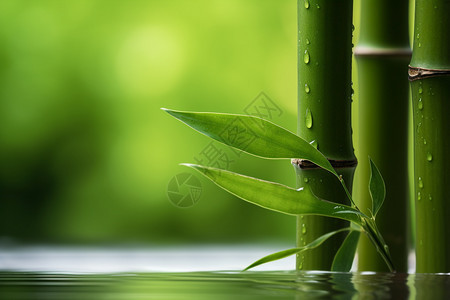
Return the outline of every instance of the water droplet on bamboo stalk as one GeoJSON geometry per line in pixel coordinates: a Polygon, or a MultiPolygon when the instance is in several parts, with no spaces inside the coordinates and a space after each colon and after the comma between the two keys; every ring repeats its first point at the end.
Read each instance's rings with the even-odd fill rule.
{"type": "Polygon", "coordinates": [[[303,261],[300,261],[299,266],[298,264],[298,269],[301,270],[303,269],[303,261]]]}
{"type": "Polygon", "coordinates": [[[309,64],[310,60],[310,56],[308,50],[305,50],[303,60],[305,64],[309,64]]]}
{"type": "Polygon", "coordinates": [[[418,45],[419,49],[421,47],[421,43],[419,41],[418,45]]]}
{"type": "Polygon", "coordinates": [[[426,139],[424,138],[423,140],[423,144],[426,145],[427,143],[426,139]]]}
{"type": "Polygon", "coordinates": [[[422,110],[423,109],[423,105],[422,98],[419,98],[418,102],[418,106],[419,110],[422,110]]]}
{"type": "Polygon", "coordinates": [[[314,148],[318,149],[318,142],[315,140],[311,141],[310,143],[314,148]]]}
{"type": "Polygon", "coordinates": [[[429,201],[432,201],[432,197],[433,196],[429,195],[429,201]]]}
{"type": "Polygon", "coordinates": [[[307,83],[306,85],[305,83],[305,91],[308,95],[310,92],[310,88],[307,83]]]}
{"type": "Polygon", "coordinates": [[[308,9],[309,9],[310,5],[310,4],[309,0],[305,0],[304,3],[305,8],[308,9]]]}
{"type": "Polygon", "coordinates": [[[320,9],[320,5],[318,4],[316,4],[317,9],[320,9]]]}
{"type": "Polygon", "coordinates": [[[310,44],[310,40],[308,39],[306,39],[306,44],[309,45],[310,44]]]}
{"type": "Polygon", "coordinates": [[[421,188],[422,190],[423,186],[423,182],[421,177],[418,178],[418,182],[419,188],[421,188]]]}
{"type": "Polygon", "coordinates": [[[389,253],[389,249],[388,245],[384,245],[384,250],[389,253]]]}
{"type": "Polygon", "coordinates": [[[309,180],[306,176],[304,179],[305,184],[306,183],[310,182],[309,181],[309,180]]]}
{"type": "Polygon", "coordinates": [[[306,234],[307,233],[306,226],[305,224],[302,224],[302,234],[306,234]]]}
{"type": "Polygon", "coordinates": [[[312,128],[313,124],[313,119],[312,114],[309,108],[308,108],[306,112],[305,123],[305,124],[308,129],[312,128]]]}
{"type": "Polygon", "coordinates": [[[419,87],[419,94],[422,94],[423,92],[423,91],[422,87],[419,87]]]}
{"type": "Polygon", "coordinates": [[[431,153],[429,151],[427,154],[427,161],[431,162],[433,159],[433,157],[431,153]]]}
{"type": "Polygon", "coordinates": [[[418,201],[422,200],[421,199],[421,194],[419,191],[417,197],[418,201]]]}

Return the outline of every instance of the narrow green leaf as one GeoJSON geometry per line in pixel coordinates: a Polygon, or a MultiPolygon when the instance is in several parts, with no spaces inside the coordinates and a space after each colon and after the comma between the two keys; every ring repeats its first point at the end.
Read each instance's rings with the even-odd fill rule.
{"type": "Polygon", "coordinates": [[[291,215],[307,214],[312,215],[319,215],[343,219],[354,222],[362,226],[360,216],[365,217],[362,213],[351,207],[323,200],[317,197],[307,188],[294,189],[280,184],[262,180],[242,175],[225,170],[190,164],[184,165],[194,168],[219,186],[234,195],[246,201],[265,208],[291,215]]]}
{"type": "Polygon", "coordinates": [[[229,146],[239,149],[250,154],[264,158],[279,159],[291,159],[293,158],[306,159],[327,170],[338,177],[335,171],[325,156],[313,146],[309,143],[293,133],[271,122],[252,116],[230,114],[180,111],[162,109],[174,117],[201,133],[229,146]]]}
{"type": "Polygon", "coordinates": [[[325,234],[316,239],[310,243],[302,247],[293,248],[274,253],[264,257],[253,263],[242,271],[246,271],[250,269],[265,263],[271,262],[277,260],[308,250],[313,249],[319,246],[325,242],[329,238],[338,233],[345,231],[351,230],[350,226],[349,228],[344,228],[331,232],[325,234]]]}
{"type": "Polygon", "coordinates": [[[372,199],[372,210],[373,216],[376,216],[384,201],[386,193],[385,184],[380,172],[371,158],[369,156],[370,163],[370,167],[371,173],[369,183],[369,189],[370,195],[372,199]]]}
{"type": "Polygon", "coordinates": [[[333,262],[331,270],[338,272],[349,272],[352,266],[356,251],[360,235],[360,231],[353,230],[349,232],[349,233],[341,246],[335,256],[333,262]]]}

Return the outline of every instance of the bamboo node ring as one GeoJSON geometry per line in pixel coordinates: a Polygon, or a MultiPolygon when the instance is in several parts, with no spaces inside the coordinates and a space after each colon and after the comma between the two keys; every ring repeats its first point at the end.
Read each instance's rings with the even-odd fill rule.
{"type": "Polygon", "coordinates": [[[408,69],[408,79],[411,81],[419,80],[421,79],[433,77],[448,76],[450,75],[450,70],[448,69],[432,69],[416,67],[409,66],[408,69]]]}
{"type": "MultiPolygon", "coordinates": [[[[356,167],[358,163],[357,159],[349,160],[338,160],[328,159],[328,160],[334,169],[349,168],[354,168],[356,167]]],[[[318,169],[321,168],[309,160],[303,159],[291,159],[291,164],[296,165],[301,169],[318,169]]]]}

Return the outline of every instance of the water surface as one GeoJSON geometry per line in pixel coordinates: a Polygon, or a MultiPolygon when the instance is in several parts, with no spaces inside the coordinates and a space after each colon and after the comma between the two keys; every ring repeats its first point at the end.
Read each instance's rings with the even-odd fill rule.
{"type": "Polygon", "coordinates": [[[238,247],[197,247],[161,249],[98,248],[84,249],[71,247],[67,248],[55,247],[0,247],[0,299],[171,299],[362,299],[450,299],[450,275],[446,274],[354,273],[344,273],[309,271],[310,272],[289,270],[294,264],[292,260],[264,265],[260,271],[242,272],[237,271],[273,249],[238,247]],[[234,271],[210,271],[224,266],[232,266],[234,271]],[[269,270],[274,267],[284,269],[280,271],[269,270]]]}

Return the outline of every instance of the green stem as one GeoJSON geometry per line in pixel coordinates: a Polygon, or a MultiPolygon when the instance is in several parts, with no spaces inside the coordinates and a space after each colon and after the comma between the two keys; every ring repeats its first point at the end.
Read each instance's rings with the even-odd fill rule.
{"type": "Polygon", "coordinates": [[[450,192],[450,177],[448,173],[450,166],[450,158],[448,149],[450,149],[450,100],[450,36],[448,32],[450,21],[448,14],[450,10],[450,2],[446,0],[416,0],[415,13],[414,51],[410,66],[410,76],[413,101],[414,128],[415,192],[416,218],[416,271],[422,273],[450,272],[450,230],[448,223],[450,216],[450,203],[448,199],[450,192]]]}
{"type": "MultiPolygon", "coordinates": [[[[406,238],[408,230],[408,169],[407,163],[408,113],[408,83],[406,75],[410,55],[408,29],[408,0],[361,0],[361,20],[359,41],[355,50],[355,56],[358,68],[358,119],[358,134],[357,153],[360,161],[356,172],[354,193],[360,207],[366,214],[372,207],[372,202],[368,189],[368,185],[370,174],[369,156],[375,161],[385,180],[387,192],[383,206],[377,215],[377,224],[385,235],[388,244],[399,271],[407,272],[408,243],[406,238]]],[[[387,271],[386,265],[377,253],[370,240],[362,236],[359,244],[358,255],[358,271],[387,271]]]]}
{"type": "MultiPolygon", "coordinates": [[[[299,50],[298,57],[298,134],[307,141],[313,142],[326,157],[333,160],[350,161],[355,160],[352,143],[351,116],[351,58],[352,36],[352,0],[298,0],[298,31],[299,50]]],[[[341,203],[348,204],[348,200],[345,192],[332,174],[320,169],[303,169],[296,167],[298,187],[309,184],[313,192],[319,197],[341,203]]],[[[299,216],[297,224],[297,243],[299,248],[324,234],[348,226],[348,222],[315,216],[299,216]]],[[[326,245],[297,256],[297,267],[303,269],[330,270],[334,256],[346,236],[340,235],[326,242],[326,245]]],[[[354,166],[349,166],[335,170],[344,178],[348,190],[351,190],[354,166]]]]}

